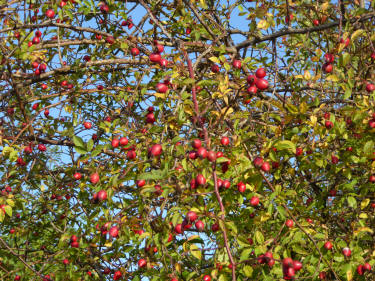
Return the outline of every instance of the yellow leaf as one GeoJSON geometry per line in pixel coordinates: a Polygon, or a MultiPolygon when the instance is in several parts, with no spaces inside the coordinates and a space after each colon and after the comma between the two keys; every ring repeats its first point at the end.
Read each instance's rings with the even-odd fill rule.
{"type": "Polygon", "coordinates": [[[220,62],[219,58],[215,57],[210,57],[209,60],[211,60],[211,61],[216,63],[220,63],[220,62]]]}
{"type": "Polygon", "coordinates": [[[263,29],[265,30],[269,27],[269,23],[265,20],[263,19],[259,21],[257,25],[258,30],[259,29],[263,29]]]}
{"type": "Polygon", "coordinates": [[[200,2],[201,6],[205,9],[209,8],[208,7],[205,1],[206,0],[200,0],[200,2]]]}
{"type": "Polygon", "coordinates": [[[339,79],[335,74],[334,76],[333,74],[328,76],[327,75],[326,80],[334,82],[338,82],[339,80],[339,79]]]}
{"type": "Polygon", "coordinates": [[[189,243],[185,242],[183,244],[183,251],[186,252],[188,251],[188,244],[189,243]]]}
{"type": "Polygon", "coordinates": [[[326,2],[321,5],[321,9],[322,11],[326,11],[327,10],[329,6],[329,2],[326,2]]]}
{"type": "Polygon", "coordinates": [[[305,70],[304,73],[304,79],[306,80],[310,80],[312,76],[311,75],[309,71],[307,70],[305,70]]]}
{"type": "Polygon", "coordinates": [[[366,213],[360,213],[359,217],[363,219],[367,219],[368,217],[366,213]]]}
{"type": "Polygon", "coordinates": [[[229,115],[229,114],[233,113],[233,108],[231,107],[227,108],[227,107],[223,108],[222,107],[221,114],[221,115],[225,114],[225,116],[229,115]]]}
{"type": "Polygon", "coordinates": [[[190,247],[191,254],[195,257],[200,260],[202,259],[202,254],[200,250],[195,244],[191,244],[190,247]]]}
{"type": "Polygon", "coordinates": [[[272,216],[268,213],[261,215],[261,217],[260,221],[263,222],[268,220],[268,219],[272,216]]]}
{"type": "Polygon", "coordinates": [[[236,139],[235,137],[234,143],[235,148],[236,147],[240,145],[241,143],[241,138],[237,137],[236,139]]]}
{"type": "Polygon", "coordinates": [[[314,126],[316,125],[317,121],[317,117],[315,116],[310,116],[311,125],[314,126]]]}
{"type": "Polygon", "coordinates": [[[295,75],[294,78],[297,79],[299,78],[302,79],[305,77],[301,75],[295,75]]]}
{"type": "Polygon", "coordinates": [[[166,98],[166,94],[164,93],[154,93],[154,96],[160,98],[165,99],[166,98]]]}
{"type": "Polygon", "coordinates": [[[361,209],[363,209],[368,206],[369,202],[370,204],[370,200],[371,199],[367,198],[361,202],[361,209]]]}
{"type": "Polygon", "coordinates": [[[299,110],[301,114],[305,114],[306,113],[308,108],[306,102],[302,102],[299,107],[299,110]]]}
{"type": "Polygon", "coordinates": [[[254,186],[252,185],[246,184],[246,189],[249,189],[250,191],[254,191],[254,186]]]}
{"type": "Polygon", "coordinates": [[[361,227],[359,228],[353,232],[354,234],[354,236],[356,236],[361,232],[368,232],[372,234],[373,232],[373,230],[368,227],[361,227]]]}
{"type": "Polygon", "coordinates": [[[175,269],[177,272],[181,272],[181,265],[178,263],[175,264],[175,269]]]}
{"type": "Polygon", "coordinates": [[[310,59],[314,62],[318,62],[319,61],[319,57],[315,56],[310,59]]]}
{"type": "Polygon", "coordinates": [[[365,30],[361,29],[359,29],[355,31],[351,36],[351,41],[353,41],[364,33],[365,33],[365,30]]]}
{"type": "Polygon", "coordinates": [[[353,277],[352,272],[353,271],[349,270],[346,272],[347,280],[350,281],[351,281],[353,277]]]}
{"type": "Polygon", "coordinates": [[[112,246],[112,242],[107,242],[103,245],[106,247],[111,247],[112,246]]]}
{"type": "Polygon", "coordinates": [[[192,112],[191,108],[185,107],[187,108],[184,108],[185,113],[188,113],[189,115],[193,115],[193,110],[192,112]]]}
{"type": "Polygon", "coordinates": [[[65,109],[66,112],[71,113],[72,109],[72,107],[70,106],[66,106],[65,109]]]}

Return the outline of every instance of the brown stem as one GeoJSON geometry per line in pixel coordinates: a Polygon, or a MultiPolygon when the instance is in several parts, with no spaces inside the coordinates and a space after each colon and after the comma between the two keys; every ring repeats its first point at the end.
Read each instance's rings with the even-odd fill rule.
{"type": "MultiPolygon", "coordinates": [[[[217,181],[217,176],[215,170],[213,172],[214,184],[215,194],[220,207],[221,215],[220,217],[223,222],[224,227],[223,228],[223,234],[225,247],[230,261],[232,265],[232,280],[235,281],[236,277],[235,268],[236,270],[236,264],[231,253],[230,247],[229,245],[228,238],[225,226],[225,209],[219,191],[217,181]]],[[[195,85],[192,85],[192,97],[194,105],[195,113],[199,123],[204,133],[205,141],[206,145],[209,150],[210,146],[210,142],[208,136],[207,131],[200,117],[195,85]]],[[[181,45],[181,49],[183,53],[188,65],[189,75],[191,79],[194,79],[194,72],[192,63],[187,53],[182,44],[181,45]]]]}
{"type": "Polygon", "coordinates": [[[18,259],[29,269],[34,273],[39,276],[39,277],[43,279],[45,277],[37,271],[28,264],[21,256],[14,252],[4,240],[0,237],[0,242],[8,249],[10,253],[18,259]]]}

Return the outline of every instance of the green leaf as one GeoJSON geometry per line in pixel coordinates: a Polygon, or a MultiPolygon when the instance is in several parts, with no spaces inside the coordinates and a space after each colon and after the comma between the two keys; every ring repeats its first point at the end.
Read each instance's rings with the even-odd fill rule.
{"type": "Polygon", "coordinates": [[[365,154],[369,154],[372,153],[374,145],[373,141],[369,140],[371,141],[367,141],[364,146],[363,149],[363,150],[365,154]]]}
{"type": "Polygon", "coordinates": [[[256,231],[255,234],[255,239],[258,243],[259,244],[263,244],[264,240],[264,236],[263,235],[260,231],[256,231]]]}
{"type": "Polygon", "coordinates": [[[203,259],[202,258],[202,254],[201,251],[195,244],[191,244],[190,246],[190,250],[191,254],[199,260],[203,259]]]}
{"type": "Polygon", "coordinates": [[[1,210],[0,211],[0,222],[2,222],[3,221],[5,217],[5,213],[1,210]]]}
{"type": "Polygon", "coordinates": [[[286,107],[290,113],[294,114],[298,114],[299,112],[298,108],[294,105],[292,104],[286,104],[286,107]]]}
{"type": "Polygon", "coordinates": [[[215,57],[211,57],[208,59],[212,61],[212,62],[220,64],[220,62],[219,58],[215,57]]]}
{"type": "Polygon", "coordinates": [[[160,169],[158,170],[153,170],[150,172],[143,173],[138,176],[138,179],[151,180],[159,180],[163,179],[167,176],[165,172],[165,170],[160,170],[160,169]]]}
{"type": "Polygon", "coordinates": [[[240,261],[246,260],[250,257],[251,253],[253,250],[250,248],[246,248],[248,249],[245,249],[241,252],[240,261]]]}
{"type": "Polygon", "coordinates": [[[92,139],[90,139],[87,143],[87,150],[88,152],[92,150],[94,145],[94,143],[92,139]]]}
{"type": "Polygon", "coordinates": [[[245,276],[250,277],[251,277],[253,272],[253,268],[251,266],[247,265],[245,265],[242,270],[245,275],[245,276]]]}
{"type": "Polygon", "coordinates": [[[228,221],[225,223],[228,228],[232,231],[233,231],[235,235],[238,233],[237,227],[235,223],[232,221],[228,221]]]}
{"type": "Polygon", "coordinates": [[[349,62],[351,57],[349,53],[344,53],[342,57],[342,63],[344,67],[348,62],[349,62]]]}
{"type": "Polygon", "coordinates": [[[11,217],[12,215],[12,207],[8,205],[7,204],[4,208],[5,211],[8,216],[11,217]]]}
{"type": "Polygon", "coordinates": [[[103,148],[103,145],[97,145],[93,151],[92,150],[91,156],[94,157],[101,153],[103,148]]]}
{"type": "Polygon", "coordinates": [[[73,142],[75,146],[77,146],[84,147],[85,145],[82,139],[83,138],[81,138],[77,136],[73,136],[73,142]]]}
{"type": "Polygon", "coordinates": [[[86,149],[81,147],[76,146],[74,147],[77,152],[81,154],[86,154],[87,153],[86,149]]]}
{"type": "Polygon", "coordinates": [[[356,199],[354,197],[350,196],[347,198],[348,204],[349,206],[353,208],[356,208],[357,204],[356,199]]]}
{"type": "Polygon", "coordinates": [[[288,140],[282,140],[275,143],[274,146],[277,150],[287,150],[291,153],[295,153],[296,149],[296,145],[292,142],[288,140]]]}

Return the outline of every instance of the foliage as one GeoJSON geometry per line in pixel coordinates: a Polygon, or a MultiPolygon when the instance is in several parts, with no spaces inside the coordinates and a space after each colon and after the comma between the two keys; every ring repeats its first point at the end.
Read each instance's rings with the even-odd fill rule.
{"type": "Polygon", "coordinates": [[[374,69],[375,56],[374,1],[226,1],[194,0],[158,1],[152,0],[99,2],[86,0],[16,1],[1,4],[0,103],[1,190],[0,201],[0,280],[244,280],[373,280],[375,276],[368,266],[375,266],[374,217],[375,152],[374,69]]]}

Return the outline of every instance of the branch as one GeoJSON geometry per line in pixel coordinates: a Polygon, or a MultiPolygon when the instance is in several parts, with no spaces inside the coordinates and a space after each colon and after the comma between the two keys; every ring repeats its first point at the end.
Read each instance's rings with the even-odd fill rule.
{"type": "Polygon", "coordinates": [[[23,258],[13,251],[5,241],[0,237],[0,242],[8,249],[11,254],[19,259],[24,265],[41,278],[44,279],[45,277],[29,265],[23,258]]]}
{"type": "MultiPolygon", "coordinates": [[[[287,35],[296,34],[304,34],[310,32],[316,32],[332,28],[340,25],[340,21],[336,21],[334,22],[325,24],[317,26],[304,28],[295,29],[291,29],[289,28],[276,32],[272,34],[260,37],[254,38],[250,40],[246,40],[242,42],[235,46],[236,49],[239,50],[258,43],[275,39],[276,38],[287,35]]],[[[375,13],[373,12],[374,13],[369,13],[364,15],[359,18],[355,18],[350,20],[342,20],[343,24],[344,24],[349,21],[351,23],[357,22],[361,22],[375,17],[375,13]]]]}

